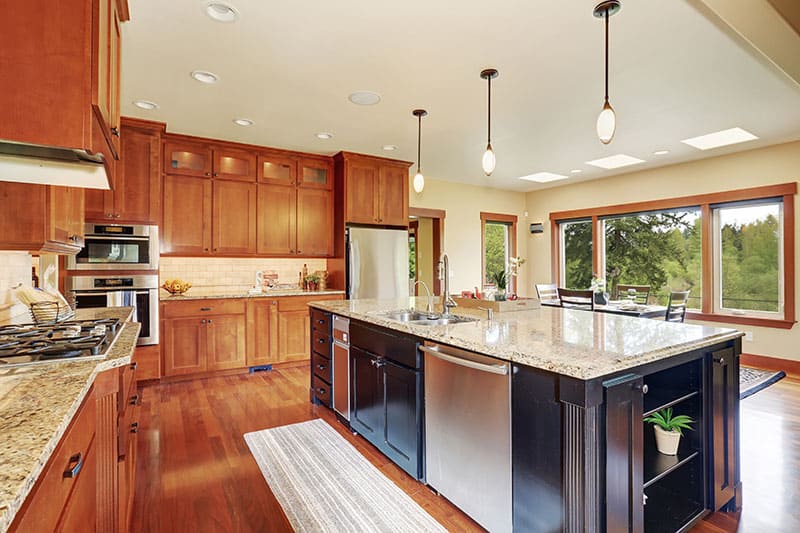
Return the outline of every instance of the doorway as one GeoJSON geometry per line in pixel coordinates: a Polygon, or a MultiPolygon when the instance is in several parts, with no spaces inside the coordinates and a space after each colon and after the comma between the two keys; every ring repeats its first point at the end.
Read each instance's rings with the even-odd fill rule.
{"type": "Polygon", "coordinates": [[[425,295],[424,288],[420,294],[420,287],[413,284],[417,281],[423,281],[431,290],[435,294],[441,294],[440,280],[438,274],[439,259],[441,255],[444,236],[444,225],[445,211],[437,209],[419,208],[410,207],[409,212],[409,272],[410,294],[415,295],[425,295]]]}

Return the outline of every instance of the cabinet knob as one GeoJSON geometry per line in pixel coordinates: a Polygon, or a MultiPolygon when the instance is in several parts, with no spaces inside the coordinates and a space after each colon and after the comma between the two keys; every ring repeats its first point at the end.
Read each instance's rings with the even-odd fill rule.
{"type": "Polygon", "coordinates": [[[211,175],[211,173],[209,172],[205,172],[204,175],[208,177],[212,176],[211,175]]]}
{"type": "Polygon", "coordinates": [[[202,307],[201,306],[200,311],[210,311],[214,308],[210,307],[202,307]]]}
{"type": "Polygon", "coordinates": [[[137,405],[139,401],[139,395],[137,394],[135,395],[130,397],[129,404],[132,405],[137,405]]]}
{"type": "Polygon", "coordinates": [[[218,250],[218,248],[214,248],[214,252],[217,252],[218,250]]]}
{"type": "Polygon", "coordinates": [[[110,130],[112,134],[113,135],[118,137],[120,136],[120,132],[119,128],[115,127],[112,127],[110,130]]]}
{"type": "Polygon", "coordinates": [[[302,252],[299,250],[296,251],[297,254],[301,254],[302,252]]]}
{"type": "Polygon", "coordinates": [[[115,213],[117,214],[114,214],[114,218],[118,218],[116,219],[120,218],[121,215],[119,213],[115,213]]]}
{"type": "Polygon", "coordinates": [[[211,320],[210,318],[208,321],[209,324],[213,322],[212,318],[211,320]]]}
{"type": "Polygon", "coordinates": [[[718,358],[714,358],[714,361],[719,364],[723,365],[725,364],[725,360],[724,357],[720,357],[718,358]]]}
{"type": "Polygon", "coordinates": [[[106,218],[113,218],[113,214],[111,213],[107,213],[106,216],[106,218]]]}
{"type": "Polygon", "coordinates": [[[80,471],[83,465],[83,457],[80,452],[76,454],[71,456],[69,460],[68,467],[63,473],[63,478],[75,478],[80,471]]]}
{"type": "Polygon", "coordinates": [[[325,368],[325,366],[321,364],[318,364],[317,367],[319,370],[324,370],[325,368]]]}
{"type": "Polygon", "coordinates": [[[324,344],[325,342],[325,340],[323,339],[318,339],[318,343],[320,344],[324,344]]]}
{"type": "Polygon", "coordinates": [[[204,248],[204,251],[207,252],[209,251],[209,248],[204,248]]]}
{"type": "Polygon", "coordinates": [[[206,324],[207,322],[207,320],[206,319],[202,319],[201,322],[201,324],[206,324]]]}
{"type": "Polygon", "coordinates": [[[648,394],[649,388],[647,384],[641,384],[643,385],[635,384],[634,383],[633,388],[634,390],[641,391],[643,395],[644,394],[648,394]]]}
{"type": "Polygon", "coordinates": [[[214,172],[213,175],[214,177],[218,177],[219,175],[219,173],[218,172],[214,172]]]}
{"type": "Polygon", "coordinates": [[[289,253],[292,254],[293,254],[296,252],[292,249],[290,249],[289,253]]]}
{"type": "Polygon", "coordinates": [[[274,299],[271,303],[271,305],[277,305],[277,301],[274,301],[274,299]]]}
{"type": "Polygon", "coordinates": [[[326,393],[326,389],[322,388],[318,388],[317,391],[320,394],[324,395],[326,393]]]}
{"type": "Polygon", "coordinates": [[[134,422],[132,423],[131,424],[131,430],[130,428],[131,433],[138,433],[138,422],[134,422]]]}
{"type": "Polygon", "coordinates": [[[79,239],[80,238],[76,235],[70,235],[68,238],[69,240],[73,242],[77,242],[79,239]]]}
{"type": "Polygon", "coordinates": [[[130,364],[130,368],[133,372],[134,371],[138,368],[138,362],[133,362],[130,364]]]}

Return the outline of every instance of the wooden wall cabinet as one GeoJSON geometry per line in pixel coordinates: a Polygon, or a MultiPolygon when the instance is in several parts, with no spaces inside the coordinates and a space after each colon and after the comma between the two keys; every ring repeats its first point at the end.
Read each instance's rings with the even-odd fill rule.
{"type": "Polygon", "coordinates": [[[90,189],[85,189],[85,217],[87,222],[115,222],[131,224],[158,225],[160,221],[161,191],[161,138],[166,124],[127,118],[121,118],[120,159],[116,166],[114,190],[107,191],[90,189]]]}
{"type": "Polygon", "coordinates": [[[163,198],[163,222],[161,246],[161,254],[192,255],[203,255],[211,253],[212,241],[212,180],[184,175],[166,175],[164,179],[163,198]]]}
{"type": "Polygon", "coordinates": [[[333,195],[332,191],[314,187],[258,184],[258,207],[257,214],[258,238],[257,251],[258,255],[319,257],[333,255],[334,234],[333,227],[333,195]]]}
{"type": "Polygon", "coordinates": [[[396,226],[407,226],[409,205],[408,192],[408,168],[411,163],[346,152],[341,152],[335,155],[337,181],[344,187],[344,223],[351,223],[396,226]]]}
{"type": "Polygon", "coordinates": [[[256,227],[257,193],[256,184],[237,181],[214,180],[213,184],[212,217],[211,225],[212,229],[213,254],[254,254],[256,250],[256,227]]]}
{"type": "Polygon", "coordinates": [[[186,139],[180,136],[171,136],[164,144],[164,174],[229,179],[255,182],[257,173],[257,156],[253,153],[246,150],[227,147],[220,145],[214,145],[213,141],[195,140],[186,139]]]}

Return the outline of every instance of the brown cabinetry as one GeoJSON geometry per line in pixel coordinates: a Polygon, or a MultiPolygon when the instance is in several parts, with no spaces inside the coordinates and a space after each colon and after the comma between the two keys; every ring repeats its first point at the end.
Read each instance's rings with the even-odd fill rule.
{"type": "Polygon", "coordinates": [[[92,70],[94,91],[92,104],[102,126],[102,130],[115,156],[118,156],[120,149],[120,81],[121,52],[120,2],[116,0],[93,0],[92,70]]]}
{"type": "Polygon", "coordinates": [[[164,179],[163,206],[163,226],[161,248],[162,254],[191,255],[202,255],[210,253],[212,237],[211,229],[212,217],[212,180],[184,175],[166,175],[164,179]]]}
{"type": "Polygon", "coordinates": [[[346,223],[373,224],[392,226],[408,226],[408,168],[411,163],[344,152],[340,152],[335,157],[337,178],[344,188],[344,219],[346,223]]]}
{"type": "Polygon", "coordinates": [[[256,250],[256,184],[235,181],[213,180],[213,216],[211,224],[213,233],[212,237],[213,249],[214,254],[253,254],[256,250]]]}

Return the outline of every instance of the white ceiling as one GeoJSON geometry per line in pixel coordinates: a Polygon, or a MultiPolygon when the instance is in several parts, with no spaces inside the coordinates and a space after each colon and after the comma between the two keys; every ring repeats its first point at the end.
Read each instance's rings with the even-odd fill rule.
{"type": "Polygon", "coordinates": [[[524,191],[605,177],[621,172],[591,167],[584,162],[624,152],[648,162],[623,169],[634,170],[727,153],[800,138],[800,87],[685,1],[623,0],[623,9],[611,19],[610,98],[619,118],[616,136],[608,147],[598,141],[594,127],[603,99],[603,22],[591,16],[595,1],[485,0],[384,2],[373,0],[296,0],[292,1],[230,0],[242,15],[237,22],[224,25],[207,17],[202,0],[130,0],[131,21],[123,26],[122,114],[167,122],[169,131],[326,154],[344,150],[416,160],[416,121],[410,110],[421,106],[430,112],[423,120],[422,169],[426,177],[524,191]],[[683,139],[739,125],[761,139],[704,153],[679,142],[683,139]],[[486,141],[486,82],[478,77],[481,68],[496,67],[501,74],[493,83],[493,141],[498,167],[490,179],[483,175],[480,164],[486,141]],[[360,108],[346,99],[355,90],[371,90],[383,95],[379,105],[360,108]],[[542,171],[571,175],[570,179],[541,185],[515,178],[542,171]],[[209,70],[222,78],[216,85],[202,85],[189,77],[191,70],[209,70]],[[153,100],[161,108],[148,112],[131,105],[135,99],[153,100]],[[245,129],[232,123],[233,117],[253,118],[255,125],[245,129]],[[333,140],[318,140],[315,132],[333,132],[333,140]],[[397,152],[383,152],[384,144],[397,144],[397,152]],[[667,156],[653,156],[658,149],[671,150],[667,156]],[[584,171],[576,176],[568,172],[576,167],[584,171]]]}

